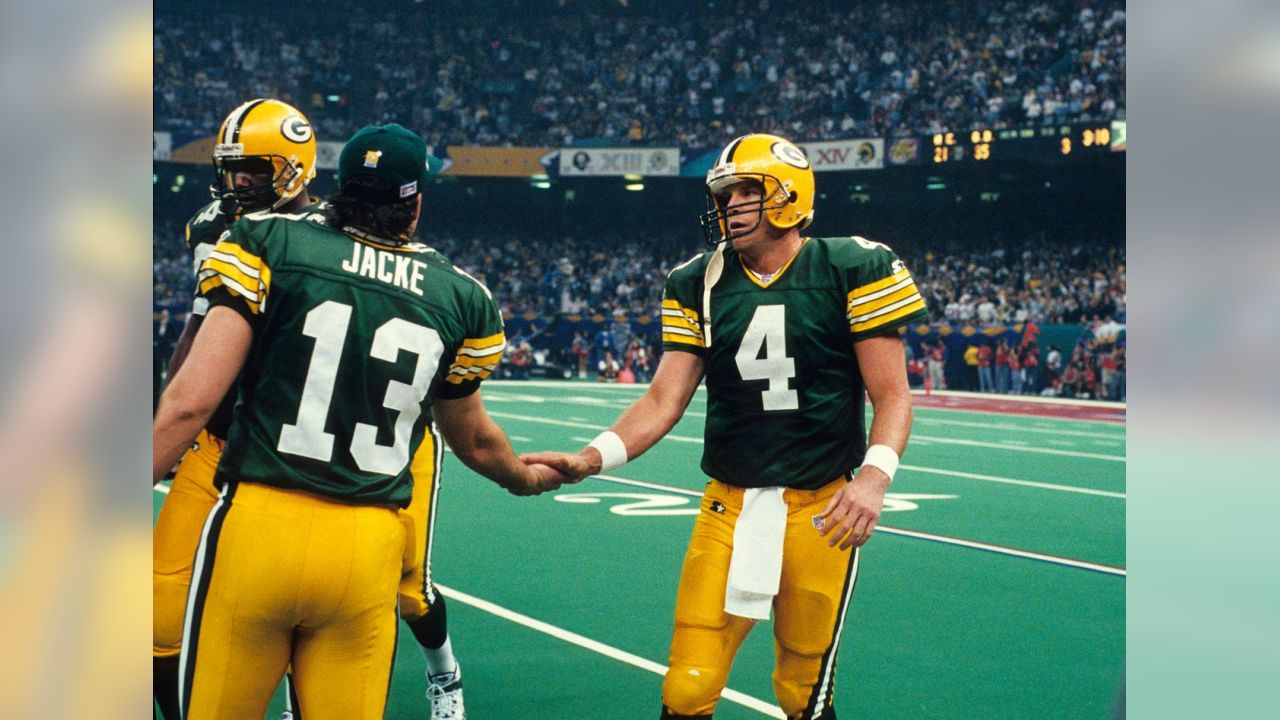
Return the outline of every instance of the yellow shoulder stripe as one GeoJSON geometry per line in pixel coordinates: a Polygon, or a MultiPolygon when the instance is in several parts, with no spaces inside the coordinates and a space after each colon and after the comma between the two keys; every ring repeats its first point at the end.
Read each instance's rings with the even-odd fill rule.
{"type": "Polygon", "coordinates": [[[875,329],[916,312],[926,309],[926,304],[922,298],[894,311],[863,322],[855,323],[851,326],[852,332],[859,333],[875,329]]]}
{"type": "Polygon", "coordinates": [[[905,268],[890,276],[856,288],[849,293],[849,299],[853,299],[867,295],[891,286],[901,281],[910,277],[910,272],[905,268]]]}

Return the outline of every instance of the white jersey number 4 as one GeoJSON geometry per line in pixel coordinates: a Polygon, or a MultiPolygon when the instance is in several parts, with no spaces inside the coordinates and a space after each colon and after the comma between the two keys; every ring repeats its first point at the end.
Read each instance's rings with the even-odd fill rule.
{"type": "Polygon", "coordinates": [[[757,307],[744,336],[735,358],[740,374],[744,380],[768,380],[768,388],[762,392],[762,404],[765,411],[795,410],[799,408],[797,391],[789,388],[789,381],[795,377],[795,359],[786,355],[785,314],[785,305],[762,305],[757,307]]]}

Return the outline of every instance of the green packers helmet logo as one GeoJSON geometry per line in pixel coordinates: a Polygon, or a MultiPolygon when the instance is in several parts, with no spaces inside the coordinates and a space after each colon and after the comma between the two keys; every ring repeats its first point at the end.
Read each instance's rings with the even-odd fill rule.
{"type": "Polygon", "coordinates": [[[806,169],[810,167],[809,162],[801,150],[792,144],[785,142],[774,142],[770,149],[772,155],[779,160],[787,164],[800,169],[806,169]]]}
{"type": "Polygon", "coordinates": [[[285,138],[296,143],[305,143],[312,139],[313,133],[311,126],[306,119],[298,115],[289,115],[283,121],[281,127],[281,131],[285,138]]]}
{"type": "Polygon", "coordinates": [[[368,168],[376,168],[380,160],[382,154],[382,150],[367,150],[365,154],[363,165],[368,168]]]}

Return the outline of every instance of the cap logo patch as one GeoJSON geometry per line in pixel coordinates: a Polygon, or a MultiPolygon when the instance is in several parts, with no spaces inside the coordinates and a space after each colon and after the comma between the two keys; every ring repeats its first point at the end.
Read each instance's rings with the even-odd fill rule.
{"type": "Polygon", "coordinates": [[[777,159],[787,164],[800,169],[806,169],[810,167],[810,163],[801,151],[795,146],[786,142],[776,142],[771,145],[770,151],[777,159]]]}
{"type": "Polygon", "coordinates": [[[281,128],[282,133],[286,139],[296,143],[305,143],[313,138],[313,132],[311,127],[306,119],[298,115],[290,115],[283,120],[281,128]]]}
{"type": "Polygon", "coordinates": [[[368,150],[365,154],[363,165],[368,168],[377,168],[382,152],[381,150],[368,150]]]}
{"type": "Polygon", "coordinates": [[[417,180],[403,185],[400,188],[399,194],[402,199],[412,196],[417,193],[417,180]]]}

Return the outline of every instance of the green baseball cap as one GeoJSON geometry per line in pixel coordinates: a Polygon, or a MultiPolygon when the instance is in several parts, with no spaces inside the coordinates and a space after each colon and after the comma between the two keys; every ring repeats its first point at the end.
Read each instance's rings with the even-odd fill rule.
{"type": "Polygon", "coordinates": [[[425,142],[419,135],[396,123],[385,125],[367,126],[357,131],[342,148],[338,163],[338,183],[343,192],[375,204],[389,204],[412,198],[423,190],[427,180],[442,169],[443,161],[427,153],[425,142]],[[377,178],[376,188],[358,187],[346,188],[349,180],[362,176],[377,178]]]}

